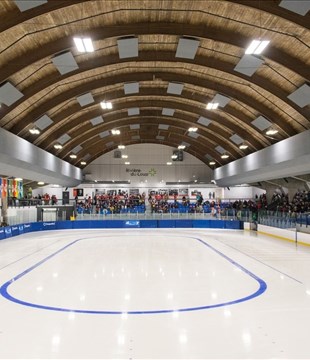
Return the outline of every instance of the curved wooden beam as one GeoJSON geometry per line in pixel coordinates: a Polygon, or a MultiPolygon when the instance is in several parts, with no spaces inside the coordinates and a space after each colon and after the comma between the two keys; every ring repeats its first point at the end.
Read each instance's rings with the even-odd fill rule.
{"type": "MultiPolygon", "coordinates": [[[[289,105],[307,119],[310,118],[310,109],[306,107],[302,108],[287,98],[289,94],[281,89],[280,84],[275,84],[267,78],[259,75],[255,74],[250,78],[243,74],[234,71],[235,64],[217,59],[216,63],[212,57],[199,56],[195,56],[195,64],[203,68],[210,68],[222,72],[224,77],[232,76],[231,81],[235,81],[234,78],[239,78],[248,83],[249,88],[253,84],[264,91],[273,95],[280,101],[289,105]]],[[[118,54],[114,54],[94,62],[86,61],[80,65],[80,69],[73,72],[60,76],[51,75],[31,85],[30,87],[23,90],[24,96],[14,104],[14,109],[22,103],[26,101],[31,101],[31,97],[47,88],[56,88],[67,79],[66,83],[76,75],[78,75],[82,78],[89,75],[89,72],[97,71],[104,66],[111,66],[119,63],[131,65],[132,60],[124,59],[119,59],[118,54]]],[[[138,63],[156,60],[162,62],[181,63],[188,64],[193,62],[187,59],[180,59],[175,57],[175,53],[170,51],[157,52],[153,51],[141,51],[138,58],[133,62],[138,63]]],[[[12,109],[7,107],[3,112],[3,119],[12,109]]]]}
{"type": "MultiPolygon", "coordinates": [[[[16,134],[19,134],[22,130],[36,119],[47,113],[56,106],[63,102],[76,97],[86,92],[106,86],[133,81],[152,81],[153,77],[153,72],[145,72],[141,73],[120,74],[102,79],[96,79],[89,82],[80,84],[74,88],[67,90],[43,103],[25,116],[22,121],[19,122],[12,127],[7,129],[16,134]]],[[[230,86],[225,84],[220,84],[215,81],[206,79],[198,79],[197,77],[172,72],[166,73],[160,73],[162,81],[174,82],[173,81],[211,89],[232,98],[236,98],[248,106],[255,109],[264,116],[273,122],[286,134],[290,136],[297,133],[295,129],[289,124],[285,122],[280,118],[278,113],[264,103],[258,102],[246,93],[230,86]]]]}

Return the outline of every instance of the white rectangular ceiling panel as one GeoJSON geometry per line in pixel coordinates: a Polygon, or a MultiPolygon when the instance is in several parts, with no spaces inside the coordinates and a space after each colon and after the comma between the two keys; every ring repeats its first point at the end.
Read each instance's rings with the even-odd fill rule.
{"type": "Polygon", "coordinates": [[[244,139],[239,136],[240,135],[235,134],[231,136],[230,139],[231,141],[238,145],[244,142],[244,139]]]}
{"type": "Polygon", "coordinates": [[[209,119],[205,118],[201,116],[197,121],[197,123],[201,124],[202,125],[207,127],[208,126],[209,126],[212,121],[209,119]]]}
{"type": "Polygon", "coordinates": [[[230,98],[220,94],[215,94],[217,95],[213,98],[212,103],[218,103],[220,107],[224,107],[229,103],[231,99],[230,98]]]}
{"type": "Polygon", "coordinates": [[[14,103],[24,96],[18,89],[9,82],[7,82],[0,86],[0,103],[2,103],[8,106],[12,105],[14,103]]]}
{"type": "Polygon", "coordinates": [[[109,131],[104,131],[102,132],[98,135],[102,138],[104,138],[110,135],[109,131]]]}
{"type": "Polygon", "coordinates": [[[76,154],[82,150],[83,149],[82,146],[79,145],[75,147],[71,152],[75,154],[76,154]]]}
{"type": "Polygon", "coordinates": [[[112,142],[108,142],[106,145],[106,147],[110,148],[110,147],[114,146],[114,141],[110,141],[112,142]]]}
{"type": "Polygon", "coordinates": [[[262,116],[257,117],[255,120],[250,123],[257,128],[262,131],[268,128],[272,125],[267,119],[262,116]]]}
{"type": "Polygon", "coordinates": [[[40,118],[34,123],[36,127],[37,127],[41,130],[43,130],[50,126],[53,122],[47,115],[45,115],[40,118]]]}
{"type": "Polygon", "coordinates": [[[169,125],[167,124],[159,124],[158,127],[158,129],[163,130],[168,130],[169,129],[169,125]]]}
{"type": "Polygon", "coordinates": [[[188,135],[189,136],[195,139],[197,139],[199,136],[199,134],[195,132],[189,132],[188,135]]]}
{"type": "Polygon", "coordinates": [[[131,130],[136,130],[140,129],[140,124],[131,124],[130,127],[131,130]]]}
{"type": "Polygon", "coordinates": [[[71,52],[70,51],[56,56],[53,58],[52,59],[53,64],[54,64],[60,73],[62,75],[73,71],[78,69],[79,68],[71,52]]]}
{"type": "Polygon", "coordinates": [[[211,155],[207,154],[205,154],[205,157],[209,160],[213,160],[213,157],[211,155]]]}
{"type": "Polygon", "coordinates": [[[121,39],[117,40],[117,42],[120,60],[121,59],[125,58],[138,57],[138,38],[128,38],[124,39],[121,39]]]}
{"type": "Polygon", "coordinates": [[[140,136],[139,135],[135,135],[130,138],[133,140],[139,140],[140,138],[140,136]]]}
{"type": "Polygon", "coordinates": [[[103,118],[101,117],[103,116],[100,116],[96,117],[90,120],[90,121],[93,127],[94,126],[98,125],[104,122],[103,118]]]}
{"type": "Polygon", "coordinates": [[[159,136],[156,136],[157,141],[158,140],[162,140],[161,141],[165,140],[165,137],[163,136],[157,135],[159,136]]]}
{"type": "Polygon", "coordinates": [[[214,149],[221,154],[224,154],[226,151],[223,147],[219,146],[218,146],[214,149]]]}
{"type": "Polygon", "coordinates": [[[308,0],[282,0],[279,5],[279,6],[296,13],[305,16],[310,9],[310,1],[308,0]]]}
{"type": "Polygon", "coordinates": [[[81,107],[88,105],[94,102],[94,99],[91,93],[87,93],[82,95],[78,97],[77,96],[77,101],[78,101],[81,107]]]}
{"type": "Polygon", "coordinates": [[[185,84],[175,83],[171,83],[171,81],[168,85],[167,93],[171,94],[180,95],[181,95],[184,85],[185,84]]]}
{"type": "Polygon", "coordinates": [[[162,113],[162,115],[169,116],[173,116],[175,111],[174,109],[167,108],[163,108],[162,113]]]}
{"type": "Polygon", "coordinates": [[[252,76],[256,71],[264,62],[264,60],[262,60],[254,56],[247,54],[243,56],[234,69],[236,71],[240,73],[244,74],[248,76],[252,76]]]}
{"type": "Polygon", "coordinates": [[[128,116],[130,116],[139,115],[140,113],[140,109],[138,108],[129,108],[128,111],[128,116]]]}
{"type": "Polygon", "coordinates": [[[295,102],[298,106],[303,107],[304,107],[310,104],[310,86],[306,84],[303,85],[287,97],[292,101],[295,102]]]}
{"type": "Polygon", "coordinates": [[[196,53],[199,46],[200,41],[198,40],[186,38],[180,38],[178,44],[176,53],[176,57],[180,58],[193,59],[195,58],[196,53]]]}
{"type": "Polygon", "coordinates": [[[137,82],[133,82],[131,83],[125,83],[124,86],[124,92],[126,95],[129,94],[139,93],[139,83],[137,82]]]}
{"type": "Polygon", "coordinates": [[[62,136],[58,138],[57,142],[61,144],[62,145],[71,139],[71,137],[67,134],[66,134],[62,135],[62,136]]]}
{"type": "Polygon", "coordinates": [[[18,7],[21,12],[23,12],[30,9],[40,6],[47,3],[47,0],[14,0],[14,1],[18,7]]]}

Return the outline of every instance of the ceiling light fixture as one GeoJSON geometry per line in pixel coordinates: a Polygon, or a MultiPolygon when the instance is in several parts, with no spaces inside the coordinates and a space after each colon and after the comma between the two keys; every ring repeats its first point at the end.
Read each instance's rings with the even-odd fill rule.
{"type": "Polygon", "coordinates": [[[229,155],[228,154],[225,154],[221,155],[222,160],[223,159],[225,159],[229,158],[229,155]]]}
{"type": "Polygon", "coordinates": [[[172,162],[168,162],[165,164],[169,165],[172,165],[172,162]]]}
{"type": "Polygon", "coordinates": [[[93,44],[91,38],[83,38],[75,37],[73,39],[78,51],[83,53],[88,52],[94,52],[94,49],[93,44]]]}
{"type": "Polygon", "coordinates": [[[77,157],[78,156],[74,154],[70,154],[70,158],[72,159],[76,159],[77,157]]]}
{"type": "Polygon", "coordinates": [[[111,130],[112,135],[120,135],[120,130],[116,129],[112,129],[114,130],[111,130]]]}
{"type": "Polygon", "coordinates": [[[126,154],[122,155],[123,160],[124,159],[127,159],[128,157],[128,155],[124,155],[126,154]]]}
{"type": "Polygon", "coordinates": [[[113,107],[111,102],[102,101],[101,103],[100,101],[101,108],[105,110],[108,109],[112,109],[113,107]]]}
{"type": "Polygon", "coordinates": [[[238,147],[242,150],[244,150],[248,148],[248,145],[244,144],[242,144],[238,147]]]}
{"type": "Polygon", "coordinates": [[[125,165],[130,165],[130,162],[125,162],[125,165]]]}
{"type": "Polygon", "coordinates": [[[13,180],[18,181],[23,181],[23,179],[22,178],[18,178],[18,177],[13,180]]]}
{"type": "Polygon", "coordinates": [[[33,129],[29,129],[29,132],[32,134],[39,135],[40,134],[40,130],[36,128],[31,128],[33,129]]]}
{"type": "Polygon", "coordinates": [[[186,146],[184,145],[180,145],[179,144],[178,149],[181,150],[185,149],[186,146]]]}
{"type": "Polygon", "coordinates": [[[81,161],[80,165],[81,164],[82,165],[86,165],[87,163],[85,161],[81,161]]]}
{"type": "Polygon", "coordinates": [[[44,185],[45,183],[42,181],[40,181],[36,184],[40,185],[44,185]]]}
{"type": "Polygon", "coordinates": [[[60,144],[55,144],[54,147],[56,149],[62,149],[63,146],[60,144]]]}
{"type": "Polygon", "coordinates": [[[175,154],[174,154],[170,157],[173,159],[177,159],[179,157],[175,154]]]}
{"type": "Polygon", "coordinates": [[[195,132],[199,129],[196,127],[191,127],[187,130],[190,132],[195,132]]]}
{"type": "Polygon", "coordinates": [[[265,48],[266,48],[270,41],[264,40],[263,41],[259,40],[253,40],[246,50],[245,53],[246,54],[261,54],[265,48]]]}
{"type": "Polygon", "coordinates": [[[212,103],[208,103],[206,107],[207,110],[214,110],[218,108],[219,104],[220,103],[214,103],[210,102],[212,103]]]}
{"type": "Polygon", "coordinates": [[[266,135],[274,135],[278,133],[278,130],[274,129],[268,129],[270,130],[266,131],[266,135]]]}
{"type": "Polygon", "coordinates": [[[217,163],[215,161],[211,161],[210,160],[209,165],[215,165],[217,163]]]}
{"type": "Polygon", "coordinates": [[[118,145],[118,149],[125,149],[125,146],[123,145],[118,145]]]}

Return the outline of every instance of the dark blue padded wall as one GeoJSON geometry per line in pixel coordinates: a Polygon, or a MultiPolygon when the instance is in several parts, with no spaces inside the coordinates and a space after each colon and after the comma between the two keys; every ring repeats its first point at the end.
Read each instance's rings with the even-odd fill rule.
{"type": "Polygon", "coordinates": [[[243,229],[243,222],[236,220],[202,220],[179,219],[175,220],[85,220],[49,222],[39,222],[22,224],[0,228],[0,240],[25,233],[30,232],[50,230],[61,229],[83,229],[114,228],[125,228],[129,229],[134,228],[204,228],[237,229],[243,229]]]}

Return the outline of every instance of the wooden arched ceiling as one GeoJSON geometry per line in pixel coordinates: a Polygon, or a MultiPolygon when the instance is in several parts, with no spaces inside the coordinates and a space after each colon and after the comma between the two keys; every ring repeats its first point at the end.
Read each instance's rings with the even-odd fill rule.
{"type": "Polygon", "coordinates": [[[83,158],[90,162],[121,144],[126,145],[138,143],[159,143],[176,147],[183,142],[187,144],[186,151],[208,164],[210,159],[215,159],[218,166],[237,159],[310,128],[310,105],[300,106],[287,97],[304,84],[309,85],[310,43],[310,14],[301,15],[281,7],[281,1],[273,0],[206,1],[160,0],[112,0],[92,1],[50,0],[24,12],[18,8],[18,1],[2,0],[0,4],[1,28],[0,39],[0,87],[8,82],[21,92],[22,96],[9,106],[2,104],[0,111],[0,126],[67,161],[78,166],[83,158]],[[261,55],[255,57],[262,62],[251,77],[235,69],[250,42],[256,38],[270,40],[270,44],[261,55]],[[53,63],[54,57],[70,51],[77,64],[77,69],[61,75],[53,63]],[[181,38],[198,40],[199,44],[194,59],[175,56],[181,38]],[[138,56],[120,58],[118,40],[134,36],[138,42],[138,56]],[[75,36],[92,37],[95,51],[91,53],[79,53],[72,42],[75,36]],[[271,137],[251,123],[261,115],[279,132],[271,137]],[[28,132],[44,114],[53,121],[38,135],[32,135],[28,132]],[[217,95],[225,96],[230,102],[216,110],[207,110],[205,105],[217,95]],[[83,107],[78,103],[77,98],[90,92],[95,101],[83,107]],[[139,82],[139,93],[125,94],[124,84],[139,82]],[[169,83],[183,84],[181,95],[167,93],[169,83]],[[70,138],[59,151],[53,147],[64,133],[70,138]],[[237,134],[250,147],[241,151],[238,144],[232,140],[237,134]],[[104,100],[112,101],[113,110],[102,110],[99,103],[104,100]],[[221,147],[231,156],[226,160],[222,159],[217,147],[221,147]],[[173,116],[162,115],[162,108],[174,109],[173,116]],[[197,136],[189,136],[188,127],[198,127],[197,136]],[[94,126],[90,120],[102,115],[103,122],[94,126]],[[78,147],[77,159],[69,159],[70,152],[78,147]],[[139,115],[129,116],[128,109],[139,109],[139,115]],[[122,135],[112,136],[111,129],[119,129],[122,135]],[[207,126],[198,121],[201,117],[210,120],[207,126]]]}

